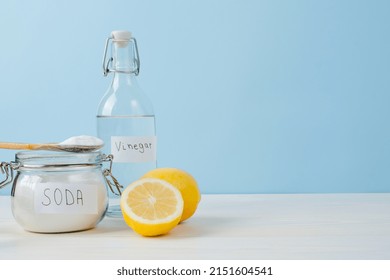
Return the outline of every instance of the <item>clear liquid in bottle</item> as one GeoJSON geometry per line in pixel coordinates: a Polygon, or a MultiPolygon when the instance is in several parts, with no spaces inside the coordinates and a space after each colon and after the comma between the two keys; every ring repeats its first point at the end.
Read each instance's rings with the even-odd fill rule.
{"type": "MultiPolygon", "coordinates": [[[[103,153],[114,155],[112,169],[115,177],[124,188],[150,170],[156,168],[156,147],[157,143],[156,138],[155,117],[151,103],[139,86],[135,77],[139,72],[139,63],[138,52],[135,39],[131,37],[130,32],[124,31],[114,31],[112,34],[112,60],[113,69],[105,68],[105,74],[109,72],[114,72],[114,76],[110,86],[100,103],[97,115],[97,134],[105,143],[103,149],[103,153]]],[[[113,217],[122,217],[120,206],[120,196],[108,189],[109,197],[109,204],[107,215],[113,217]]]]}

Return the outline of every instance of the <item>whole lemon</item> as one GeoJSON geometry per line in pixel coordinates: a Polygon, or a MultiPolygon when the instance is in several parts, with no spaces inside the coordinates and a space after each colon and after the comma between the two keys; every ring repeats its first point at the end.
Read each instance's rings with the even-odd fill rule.
{"type": "Polygon", "coordinates": [[[185,171],[175,168],[156,168],[144,174],[142,178],[154,178],[164,180],[168,182],[177,188],[180,192],[182,196],[184,202],[184,206],[182,216],[180,222],[184,221],[191,217],[195,212],[199,203],[201,198],[201,194],[196,181],[192,175],[185,171]]]}

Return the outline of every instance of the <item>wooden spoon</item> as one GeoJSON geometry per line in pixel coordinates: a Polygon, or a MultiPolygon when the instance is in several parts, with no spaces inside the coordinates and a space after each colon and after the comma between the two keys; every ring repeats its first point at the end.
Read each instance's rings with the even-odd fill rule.
{"type": "Polygon", "coordinates": [[[40,144],[24,143],[4,142],[0,142],[0,149],[27,150],[47,150],[55,151],[78,152],[88,152],[100,149],[104,145],[103,141],[97,138],[88,136],[90,138],[86,138],[86,136],[80,136],[76,137],[72,137],[60,143],[46,143],[40,144]],[[92,140],[88,144],[88,140],[92,140]]]}

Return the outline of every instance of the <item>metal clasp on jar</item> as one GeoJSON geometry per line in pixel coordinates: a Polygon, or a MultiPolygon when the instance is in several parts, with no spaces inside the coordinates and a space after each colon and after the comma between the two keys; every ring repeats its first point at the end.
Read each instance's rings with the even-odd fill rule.
{"type": "Polygon", "coordinates": [[[109,169],[105,169],[103,170],[103,174],[107,184],[111,191],[113,193],[118,196],[120,196],[122,192],[123,187],[113,175],[112,173],[113,155],[107,155],[103,154],[102,156],[102,160],[106,162],[110,162],[110,164],[109,169]]]}
{"type": "Polygon", "coordinates": [[[2,188],[13,181],[13,170],[14,170],[18,169],[19,165],[18,163],[14,162],[1,162],[0,165],[0,172],[3,174],[5,174],[5,179],[2,181],[0,181],[0,189],[2,188]]]}

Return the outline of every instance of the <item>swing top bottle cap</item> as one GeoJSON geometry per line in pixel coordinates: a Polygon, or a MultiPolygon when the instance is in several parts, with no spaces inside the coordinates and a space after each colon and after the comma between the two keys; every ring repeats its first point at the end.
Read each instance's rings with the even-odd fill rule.
{"type": "Polygon", "coordinates": [[[115,30],[117,31],[112,31],[111,35],[112,35],[113,40],[117,45],[119,47],[126,47],[128,43],[132,36],[131,32],[124,30],[115,30]]]}

